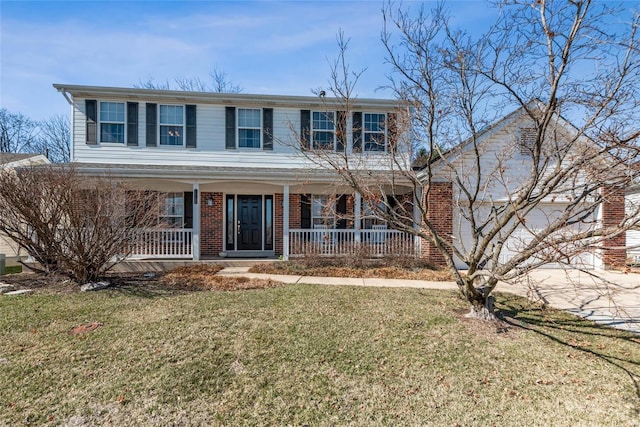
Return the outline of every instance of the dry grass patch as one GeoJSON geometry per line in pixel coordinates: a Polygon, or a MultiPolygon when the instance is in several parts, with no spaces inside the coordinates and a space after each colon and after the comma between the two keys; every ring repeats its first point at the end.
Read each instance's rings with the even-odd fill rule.
{"type": "Polygon", "coordinates": [[[433,281],[452,281],[453,277],[449,271],[430,265],[423,260],[411,258],[376,259],[372,260],[362,259],[354,259],[346,257],[340,258],[307,257],[289,261],[273,262],[254,265],[249,271],[253,273],[301,275],[306,276],[324,276],[328,277],[401,279],[433,281]]]}
{"type": "Polygon", "coordinates": [[[513,426],[636,425],[640,412],[640,338],[629,333],[606,329],[559,311],[544,309],[516,296],[497,294],[497,305],[503,316],[503,324],[462,319],[459,312],[466,304],[454,291],[300,285],[234,292],[141,292],[158,282],[140,283],[137,293],[118,287],[94,293],[36,294],[18,298],[0,297],[0,425],[107,425],[130,426],[203,425],[301,425],[324,426],[416,425],[513,426]],[[102,325],[88,334],[70,335],[71,328],[94,322],[102,325]]]}
{"type": "Polygon", "coordinates": [[[271,288],[281,286],[283,283],[267,279],[253,279],[242,277],[217,276],[215,275],[224,268],[218,265],[204,265],[185,266],[177,268],[163,275],[160,280],[164,284],[175,289],[190,290],[213,290],[228,291],[271,288]]]}

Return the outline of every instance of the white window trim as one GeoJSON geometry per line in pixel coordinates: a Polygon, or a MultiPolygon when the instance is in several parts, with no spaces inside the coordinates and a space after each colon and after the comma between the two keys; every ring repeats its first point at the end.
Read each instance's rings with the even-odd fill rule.
{"type": "Polygon", "coordinates": [[[388,114],[380,112],[362,112],[362,151],[369,153],[388,153],[388,114]],[[367,150],[366,148],[367,144],[366,139],[366,134],[380,134],[381,132],[366,131],[365,124],[365,116],[368,114],[384,115],[384,129],[382,133],[384,138],[384,150],[367,150]]]}
{"type": "Polygon", "coordinates": [[[97,116],[98,126],[97,130],[98,134],[98,141],[100,145],[122,146],[127,144],[127,102],[119,100],[114,100],[104,99],[97,101],[97,116]],[[124,122],[102,121],[101,118],[101,103],[115,103],[124,105],[124,122]],[[123,142],[106,142],[102,141],[102,123],[109,124],[123,124],[123,142]]]}
{"type": "Polygon", "coordinates": [[[254,107],[237,107],[236,110],[236,148],[240,150],[255,151],[259,151],[263,149],[263,129],[264,125],[263,120],[263,109],[254,107]],[[239,110],[256,110],[259,112],[260,126],[259,128],[255,127],[249,127],[243,126],[242,129],[246,129],[259,130],[259,140],[260,142],[258,147],[242,147],[239,145],[240,141],[240,131],[241,127],[239,125],[239,110]]]}
{"type": "Polygon", "coordinates": [[[312,110],[311,113],[310,134],[311,144],[311,148],[315,150],[322,150],[335,151],[337,144],[336,125],[337,111],[328,111],[312,110]],[[314,120],[313,118],[315,113],[324,114],[332,114],[334,118],[330,119],[333,126],[333,130],[315,129],[314,126],[314,120]],[[331,132],[333,135],[333,143],[331,148],[316,148],[315,143],[314,132],[331,132]]]}
{"type": "Polygon", "coordinates": [[[184,148],[186,143],[186,108],[185,104],[172,104],[165,103],[161,104],[157,104],[157,127],[156,131],[157,135],[157,147],[168,148],[184,148]],[[182,144],[180,145],[161,144],[161,126],[182,126],[182,144]],[[161,123],[161,116],[160,111],[162,106],[171,106],[182,107],[182,124],[173,124],[161,123]]]}

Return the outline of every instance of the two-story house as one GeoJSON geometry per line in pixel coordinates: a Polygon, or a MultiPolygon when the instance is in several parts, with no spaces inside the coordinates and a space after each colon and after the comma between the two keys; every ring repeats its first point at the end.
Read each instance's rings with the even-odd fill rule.
{"type": "MultiPolygon", "coordinates": [[[[54,84],[71,105],[72,137],[71,156],[81,174],[107,175],[128,181],[134,189],[156,193],[164,206],[158,214],[159,229],[141,230],[134,256],[142,258],[163,258],[264,257],[343,253],[363,250],[372,255],[421,255],[438,264],[444,259],[432,246],[408,233],[392,229],[380,218],[372,214],[375,198],[365,197],[349,188],[338,176],[335,163],[331,168],[322,163],[335,157],[359,164],[372,181],[393,174],[393,187],[387,195],[387,208],[403,208],[410,227],[420,227],[420,210],[415,200],[423,200],[429,207],[430,222],[462,252],[473,248],[474,235],[469,222],[472,215],[488,217],[492,209],[506,209],[531,170],[531,157],[526,154],[527,130],[531,125],[523,109],[515,111],[477,135],[477,150],[463,143],[433,165],[438,177],[424,197],[416,181],[402,182],[403,174],[391,173],[394,168],[411,170],[409,131],[398,123],[409,123],[409,109],[394,100],[353,98],[346,106],[343,100],[321,97],[209,93],[54,84]],[[478,179],[473,165],[480,165],[487,185],[472,208],[458,187],[464,181],[478,179]],[[481,156],[471,164],[464,158],[471,153],[481,156]],[[318,156],[305,155],[313,150],[323,154],[318,156]]],[[[569,187],[550,194],[505,234],[499,232],[493,240],[503,248],[498,262],[507,262],[572,205],[569,195],[577,189],[569,187]]],[[[585,268],[625,264],[624,235],[602,247],[594,248],[569,261],[585,268]]],[[[618,223],[624,213],[624,199],[613,195],[600,207],[571,226],[573,231],[618,223]]],[[[558,118],[557,138],[570,138],[576,128],[558,118]]],[[[465,263],[457,256],[455,265],[465,269],[465,263]]]]}
{"type": "Polygon", "coordinates": [[[321,97],[284,96],[191,92],[54,84],[71,105],[72,137],[71,156],[80,172],[91,175],[104,174],[127,181],[137,189],[156,192],[163,200],[164,211],[159,212],[159,221],[168,227],[142,234],[134,255],[140,257],[191,258],[195,260],[214,257],[263,257],[310,253],[333,253],[340,248],[370,242],[377,254],[383,255],[388,246],[404,253],[420,253],[420,242],[409,235],[390,229],[367,213],[371,211],[357,193],[339,187],[334,173],[319,166],[301,152],[301,146],[337,153],[356,153],[374,169],[384,169],[382,158],[387,158],[398,137],[393,125],[398,116],[407,113],[395,100],[355,99],[347,112],[338,100],[321,97]]]}

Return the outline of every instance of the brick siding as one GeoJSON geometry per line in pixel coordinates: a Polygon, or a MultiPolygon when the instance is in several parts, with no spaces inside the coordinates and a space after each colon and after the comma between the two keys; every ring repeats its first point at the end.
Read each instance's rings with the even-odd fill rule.
{"type": "Polygon", "coordinates": [[[224,206],[222,193],[203,192],[201,195],[201,227],[200,231],[201,251],[201,256],[217,256],[223,249],[223,216],[224,206]],[[207,203],[208,198],[213,200],[213,205],[208,207],[207,203]]]}
{"type": "MultiPolygon", "coordinates": [[[[625,192],[623,188],[611,186],[607,186],[602,189],[602,195],[604,200],[602,206],[602,227],[615,227],[622,222],[625,216],[625,192]]],[[[623,232],[618,235],[609,239],[603,240],[603,263],[605,269],[612,269],[624,267],[626,260],[626,233],[623,232]]]]}
{"type": "MultiPolygon", "coordinates": [[[[436,231],[449,242],[452,242],[453,226],[453,198],[452,183],[448,182],[442,183],[432,183],[430,190],[424,197],[428,211],[427,219],[432,223],[436,231]]],[[[445,257],[432,243],[423,240],[422,245],[422,256],[432,263],[438,265],[445,265],[445,257]]]]}

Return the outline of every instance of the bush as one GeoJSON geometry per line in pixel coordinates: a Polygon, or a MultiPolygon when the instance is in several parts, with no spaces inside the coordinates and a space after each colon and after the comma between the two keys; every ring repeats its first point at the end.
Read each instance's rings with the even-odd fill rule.
{"type": "Polygon", "coordinates": [[[107,270],[130,254],[137,235],[135,227],[148,228],[157,226],[158,216],[157,199],[152,195],[131,189],[123,182],[103,177],[88,177],[80,175],[72,165],[48,165],[27,167],[14,170],[0,170],[0,231],[11,238],[37,262],[36,271],[43,273],[60,273],[80,283],[98,280],[107,270]]]}

